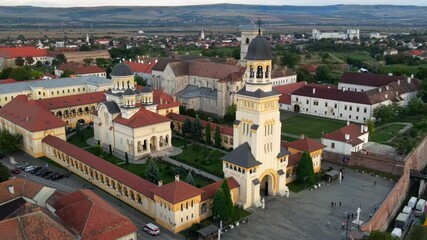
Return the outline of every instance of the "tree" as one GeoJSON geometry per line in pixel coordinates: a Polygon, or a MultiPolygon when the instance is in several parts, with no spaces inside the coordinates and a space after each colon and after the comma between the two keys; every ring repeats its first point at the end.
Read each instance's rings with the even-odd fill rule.
{"type": "Polygon", "coordinates": [[[98,156],[102,156],[103,151],[102,147],[98,144],[94,147],[93,154],[98,156]]]}
{"type": "Polygon", "coordinates": [[[38,60],[36,63],[36,67],[39,68],[43,67],[43,63],[42,62],[38,60]]]}
{"type": "Polygon", "coordinates": [[[217,147],[221,147],[221,138],[220,129],[218,125],[215,130],[215,146],[217,147]]]}
{"type": "Polygon", "coordinates": [[[24,67],[16,67],[18,68],[14,68],[10,74],[9,77],[19,81],[24,80],[29,80],[31,78],[30,71],[28,68],[24,67]]]}
{"type": "Polygon", "coordinates": [[[211,129],[210,122],[208,122],[205,128],[205,141],[207,144],[211,144],[211,129]]]}
{"type": "Polygon", "coordinates": [[[190,134],[191,134],[192,130],[192,125],[191,120],[187,117],[184,121],[182,129],[182,132],[185,138],[187,136],[190,134]]]}
{"type": "Polygon", "coordinates": [[[325,66],[318,66],[317,70],[316,71],[316,78],[315,76],[316,81],[323,82],[328,82],[329,80],[329,75],[330,71],[329,67],[325,66]]]}
{"type": "Polygon", "coordinates": [[[306,152],[305,151],[302,155],[301,159],[298,164],[296,172],[297,174],[297,178],[298,182],[304,184],[308,184],[310,185],[314,183],[315,176],[314,173],[313,164],[311,156],[306,152]]]}
{"type": "Polygon", "coordinates": [[[213,216],[219,216],[219,220],[220,219],[223,221],[225,221],[229,219],[230,217],[230,215],[227,210],[226,204],[226,200],[225,196],[224,191],[222,188],[218,188],[214,196],[214,199],[212,208],[212,212],[213,216]]]}
{"type": "Polygon", "coordinates": [[[134,79],[135,81],[138,85],[143,86],[147,86],[147,82],[142,76],[136,75],[135,74],[134,79]]]}
{"type": "Polygon", "coordinates": [[[376,119],[377,120],[382,124],[391,122],[397,116],[401,114],[404,110],[404,108],[396,104],[392,104],[390,105],[386,105],[388,106],[383,105],[374,109],[373,114],[376,119]]]}
{"type": "Polygon", "coordinates": [[[15,59],[15,64],[20,67],[24,66],[25,62],[24,58],[23,58],[19,56],[16,58],[15,59]]]}
{"type": "Polygon", "coordinates": [[[128,154],[129,153],[125,152],[125,161],[126,165],[129,165],[129,159],[128,154]]]}
{"type": "Polygon", "coordinates": [[[191,171],[188,171],[188,173],[185,181],[189,184],[194,186],[195,184],[191,171]]]}
{"type": "Polygon", "coordinates": [[[232,122],[234,121],[236,117],[237,105],[233,103],[234,104],[229,105],[226,110],[226,113],[224,117],[224,120],[228,122],[232,122]]]}
{"type": "Polygon", "coordinates": [[[281,62],[282,60],[282,65],[287,66],[291,68],[293,68],[297,65],[298,65],[300,61],[300,57],[299,54],[286,52],[282,55],[281,62]]]}
{"type": "Polygon", "coordinates": [[[0,153],[12,153],[18,150],[22,147],[23,143],[23,139],[22,135],[17,133],[13,134],[8,131],[5,129],[1,130],[0,131],[0,153]]]}
{"type": "Polygon", "coordinates": [[[8,68],[4,68],[1,72],[0,77],[0,79],[5,79],[9,78],[11,73],[13,70],[14,69],[10,67],[6,67],[8,68]]]}
{"type": "Polygon", "coordinates": [[[427,80],[427,67],[421,67],[417,70],[419,71],[415,74],[415,77],[421,80],[427,80]]]}
{"type": "Polygon", "coordinates": [[[76,74],[71,70],[67,69],[65,70],[64,70],[60,77],[62,78],[66,78],[71,77],[69,76],[76,74]]]}
{"type": "Polygon", "coordinates": [[[55,58],[55,59],[58,63],[58,65],[62,64],[67,63],[67,60],[64,54],[60,53],[62,54],[57,55],[55,58]]]}
{"type": "Polygon", "coordinates": [[[410,114],[419,114],[423,113],[423,112],[425,108],[425,103],[423,103],[421,99],[417,98],[415,98],[411,100],[410,101],[407,108],[410,114]]]}
{"type": "Polygon", "coordinates": [[[366,123],[369,133],[369,138],[371,138],[375,132],[375,122],[371,119],[369,119],[364,122],[366,123]]]}
{"type": "Polygon", "coordinates": [[[28,65],[32,65],[34,62],[34,61],[33,57],[29,56],[28,55],[25,59],[26,64],[28,65]]]}
{"type": "Polygon", "coordinates": [[[0,182],[2,182],[6,181],[10,178],[10,174],[9,170],[6,166],[1,163],[0,164],[0,182]]]}
{"type": "Polygon", "coordinates": [[[382,232],[378,230],[377,230],[370,232],[369,236],[364,237],[363,239],[366,240],[396,240],[400,238],[391,237],[391,233],[387,232],[382,232]]]}
{"type": "Polygon", "coordinates": [[[154,159],[150,157],[149,156],[146,164],[145,175],[145,179],[154,183],[157,183],[160,179],[160,172],[158,167],[154,159]]]}
{"type": "Polygon", "coordinates": [[[304,68],[299,68],[296,70],[297,76],[297,81],[299,82],[304,81],[310,83],[314,82],[315,80],[314,76],[311,74],[310,74],[308,70],[304,68]]]}
{"type": "Polygon", "coordinates": [[[232,197],[231,199],[231,194],[227,179],[224,179],[223,183],[221,185],[222,190],[224,191],[225,199],[225,206],[227,210],[227,211],[230,215],[230,218],[233,213],[234,209],[233,206],[232,197]]]}
{"type": "Polygon", "coordinates": [[[84,59],[83,60],[85,66],[90,66],[94,60],[93,58],[86,58],[84,59]]]}
{"type": "Polygon", "coordinates": [[[241,49],[237,48],[232,51],[232,55],[234,59],[239,60],[241,56],[240,55],[240,50],[241,49]]]}
{"type": "Polygon", "coordinates": [[[112,63],[111,62],[109,59],[101,58],[96,58],[95,61],[97,66],[103,68],[107,68],[105,67],[111,66],[112,63]]]}
{"type": "Polygon", "coordinates": [[[81,45],[79,49],[79,51],[90,51],[90,47],[88,45],[84,44],[85,45],[81,45]]]}
{"type": "Polygon", "coordinates": [[[194,140],[196,140],[196,141],[200,139],[202,127],[199,117],[196,117],[191,126],[191,132],[193,136],[194,140]]]}

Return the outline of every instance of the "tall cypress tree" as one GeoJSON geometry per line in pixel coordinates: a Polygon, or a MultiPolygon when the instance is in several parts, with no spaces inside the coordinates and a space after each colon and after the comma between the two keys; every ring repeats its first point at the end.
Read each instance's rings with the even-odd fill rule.
{"type": "Polygon", "coordinates": [[[315,176],[314,173],[313,164],[311,156],[306,152],[305,151],[302,155],[301,159],[298,164],[296,172],[297,172],[297,178],[298,182],[305,184],[306,183],[310,185],[314,183],[315,176]]]}
{"type": "Polygon", "coordinates": [[[206,139],[205,140],[207,144],[211,144],[211,127],[209,122],[208,122],[205,129],[205,135],[206,139]]]}
{"type": "Polygon", "coordinates": [[[224,221],[228,220],[230,217],[230,215],[228,211],[227,211],[225,195],[223,189],[219,187],[214,196],[214,199],[212,208],[212,212],[213,216],[219,216],[220,219],[224,221]]]}
{"type": "Polygon", "coordinates": [[[227,179],[224,179],[223,183],[221,184],[221,188],[223,189],[225,197],[225,206],[228,212],[230,213],[230,218],[232,214],[234,209],[233,207],[233,203],[231,198],[231,194],[227,179]]]}
{"type": "Polygon", "coordinates": [[[221,138],[220,129],[218,125],[215,130],[215,146],[217,147],[221,147],[221,138]]]}

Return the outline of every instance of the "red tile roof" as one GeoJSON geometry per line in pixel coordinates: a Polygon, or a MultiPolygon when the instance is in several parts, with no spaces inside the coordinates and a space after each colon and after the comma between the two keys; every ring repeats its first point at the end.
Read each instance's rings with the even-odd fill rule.
{"type": "Polygon", "coordinates": [[[286,104],[291,104],[291,95],[292,93],[307,84],[305,83],[307,82],[295,82],[297,83],[293,83],[285,85],[274,87],[273,89],[282,94],[279,99],[279,103],[286,104]]]}
{"type": "MultiPolygon", "coordinates": [[[[166,93],[158,89],[153,89],[153,101],[156,105],[157,103],[157,109],[163,109],[175,107],[180,106],[180,102],[174,100],[174,98],[166,93]]],[[[137,85],[136,88],[138,91],[142,91],[144,88],[144,86],[141,86],[137,85]]]]}
{"type": "Polygon", "coordinates": [[[152,199],[154,194],[149,190],[157,187],[157,185],[150,182],[113,164],[82,149],[59,138],[54,136],[49,135],[41,141],[59,150],[84,163],[110,177],[135,190],[152,199]]]}
{"type": "MultiPolygon", "coordinates": [[[[210,198],[214,197],[215,194],[217,190],[222,184],[224,180],[221,180],[214,183],[213,183],[201,188],[204,192],[201,197],[202,198],[201,200],[203,201],[210,198]]],[[[238,182],[232,177],[228,177],[227,179],[230,190],[231,190],[240,186],[238,182]]]]}
{"type": "Polygon", "coordinates": [[[175,181],[173,182],[154,189],[152,189],[153,194],[173,204],[175,204],[202,194],[204,191],[185,182],[181,181],[175,181]]]}
{"type": "Polygon", "coordinates": [[[359,125],[351,123],[352,124],[350,124],[339,129],[333,132],[329,133],[323,135],[322,138],[338,141],[343,142],[354,143],[354,140],[367,133],[366,131],[361,132],[361,125],[359,125]],[[345,134],[349,134],[349,138],[347,141],[345,138],[345,134]]]}
{"type": "Polygon", "coordinates": [[[421,50],[411,50],[407,52],[408,55],[417,56],[421,56],[423,53],[423,51],[421,50]]]}
{"type": "Polygon", "coordinates": [[[37,104],[45,109],[49,110],[76,106],[92,104],[96,104],[102,102],[106,100],[105,93],[103,92],[94,92],[90,93],[87,93],[68,96],[49,98],[45,99],[35,100],[37,104]]]}
{"type": "Polygon", "coordinates": [[[15,179],[8,180],[0,183],[0,204],[4,203],[19,197],[25,197],[31,199],[33,199],[36,195],[43,187],[43,186],[39,184],[32,181],[20,178],[13,178],[15,179]],[[10,193],[8,188],[9,186],[13,186],[14,190],[14,194],[10,193]]]}
{"type": "Polygon", "coordinates": [[[85,74],[104,73],[105,71],[105,70],[97,66],[86,66],[82,65],[72,62],[68,63],[62,64],[58,66],[58,70],[65,71],[65,70],[69,70],[75,73],[76,74],[85,74]]]}
{"type": "Polygon", "coordinates": [[[83,190],[81,189],[63,196],[57,200],[53,207],[56,209],[55,214],[83,239],[92,240],[98,239],[101,240],[117,239],[128,235],[137,231],[137,227],[132,222],[132,221],[118,211],[90,190],[83,190]]]}
{"type": "Polygon", "coordinates": [[[343,91],[335,88],[326,88],[320,87],[322,88],[306,85],[294,91],[292,95],[296,95],[300,96],[311,97],[341,101],[357,103],[369,105],[373,104],[366,93],[366,92],[343,91]],[[315,93],[313,93],[313,89],[315,89],[315,93]]]}
{"type": "Polygon", "coordinates": [[[126,64],[131,68],[132,72],[137,73],[151,73],[152,68],[156,65],[157,61],[158,60],[153,60],[153,61],[146,63],[133,62],[125,61],[123,62],[126,64]]]}
{"type": "Polygon", "coordinates": [[[0,80],[0,84],[5,84],[14,83],[18,82],[14,79],[2,79],[4,80],[0,80]]]}
{"type": "Polygon", "coordinates": [[[37,105],[37,103],[33,100],[29,100],[27,96],[23,95],[19,95],[10,102],[0,109],[0,117],[5,119],[31,132],[35,132],[50,129],[65,127],[66,123],[60,119],[56,117],[49,111],[37,105]]]}
{"type": "MultiPolygon", "coordinates": [[[[210,122],[211,130],[214,131],[218,125],[221,133],[226,135],[233,136],[233,128],[228,126],[224,126],[210,122]]],[[[189,118],[190,121],[194,121],[194,119],[195,118],[184,115],[182,115],[175,113],[169,113],[167,116],[171,119],[176,121],[183,122],[184,122],[186,118],[189,118]]],[[[200,120],[202,127],[205,128],[208,122],[209,121],[201,120],[200,120]]]]}
{"type": "Polygon", "coordinates": [[[368,86],[375,87],[381,87],[393,82],[397,82],[399,80],[406,80],[407,76],[390,76],[382,74],[367,73],[347,72],[342,75],[342,76],[340,80],[340,83],[344,83],[351,84],[368,86]]]}
{"type": "Polygon", "coordinates": [[[29,239],[58,240],[58,239],[65,240],[75,240],[79,239],[66,229],[61,223],[57,221],[55,216],[54,216],[48,212],[43,211],[39,209],[38,211],[2,221],[0,223],[0,240],[25,240],[29,239]]]}
{"type": "Polygon", "coordinates": [[[315,140],[310,138],[304,138],[295,141],[286,143],[288,147],[289,147],[302,151],[310,153],[321,149],[325,148],[326,146],[315,140]]]}
{"type": "Polygon", "coordinates": [[[35,57],[49,56],[48,55],[48,51],[45,49],[37,49],[33,47],[6,47],[4,48],[0,48],[0,57],[2,57],[8,59],[13,59],[18,57],[22,57],[24,58],[28,56],[35,57]]]}
{"type": "Polygon", "coordinates": [[[288,159],[288,167],[297,165],[301,159],[302,155],[302,152],[297,152],[297,153],[290,155],[288,159]]]}
{"type": "Polygon", "coordinates": [[[275,68],[271,73],[271,77],[272,79],[277,78],[291,76],[296,75],[296,73],[289,69],[285,67],[283,69],[283,67],[281,68],[275,68]]]}
{"type": "Polygon", "coordinates": [[[152,112],[144,108],[140,108],[133,116],[128,119],[124,118],[120,115],[116,117],[113,121],[113,122],[133,128],[137,128],[165,122],[171,122],[168,118],[152,112]]]}
{"type": "Polygon", "coordinates": [[[300,67],[306,70],[310,73],[316,73],[317,69],[318,66],[314,64],[304,64],[306,65],[301,65],[300,67]]]}

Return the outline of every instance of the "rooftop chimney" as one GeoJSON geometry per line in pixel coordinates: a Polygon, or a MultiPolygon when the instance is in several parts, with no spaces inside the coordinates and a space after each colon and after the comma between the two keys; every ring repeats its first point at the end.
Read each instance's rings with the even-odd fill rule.
{"type": "Polygon", "coordinates": [[[364,125],[361,125],[361,133],[365,132],[364,131],[364,125]]]}
{"type": "Polygon", "coordinates": [[[400,85],[400,80],[399,81],[398,79],[397,84],[400,85]]]}
{"type": "Polygon", "coordinates": [[[409,76],[407,79],[408,84],[411,84],[411,78],[409,76]]]}
{"type": "Polygon", "coordinates": [[[364,128],[364,132],[368,132],[368,128],[365,124],[364,128]]]}
{"type": "Polygon", "coordinates": [[[163,184],[163,181],[161,180],[158,181],[158,185],[160,188],[163,184]]]}
{"type": "Polygon", "coordinates": [[[393,73],[389,73],[388,76],[393,76],[393,73]]]}
{"type": "Polygon", "coordinates": [[[414,74],[410,74],[412,75],[409,77],[414,78],[414,74]]]}
{"type": "Polygon", "coordinates": [[[350,121],[347,121],[346,123],[347,127],[350,123],[350,121]]]}
{"type": "Polygon", "coordinates": [[[315,94],[316,90],[317,89],[313,88],[313,94],[315,94]]]}
{"type": "Polygon", "coordinates": [[[14,186],[13,185],[9,185],[11,186],[8,186],[8,191],[9,189],[10,194],[15,194],[14,190],[14,186]]]}
{"type": "Polygon", "coordinates": [[[349,134],[345,134],[345,140],[349,141],[348,140],[350,139],[350,135],[349,134]]]}
{"type": "Polygon", "coordinates": [[[175,176],[175,181],[179,181],[179,174],[178,174],[176,175],[175,176]]]}

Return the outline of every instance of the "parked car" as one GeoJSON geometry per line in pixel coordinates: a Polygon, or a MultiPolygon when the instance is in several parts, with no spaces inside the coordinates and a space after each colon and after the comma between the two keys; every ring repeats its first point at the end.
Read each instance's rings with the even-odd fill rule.
{"type": "Polygon", "coordinates": [[[41,175],[48,171],[48,169],[46,168],[43,169],[36,173],[37,176],[43,176],[41,175]]]}
{"type": "Polygon", "coordinates": [[[22,163],[18,168],[21,170],[23,170],[30,164],[28,162],[26,162],[22,163]]]}
{"type": "Polygon", "coordinates": [[[22,171],[18,168],[14,169],[10,171],[12,174],[20,174],[21,172],[22,171]]]}
{"type": "Polygon", "coordinates": [[[24,169],[25,172],[29,172],[37,167],[38,166],[29,166],[24,169]]]}
{"type": "Polygon", "coordinates": [[[39,166],[40,167],[37,167],[33,169],[30,171],[29,172],[29,173],[34,174],[41,169],[43,168],[39,166]]]}
{"type": "Polygon", "coordinates": [[[57,180],[60,174],[57,172],[55,172],[50,179],[53,181],[57,180]]]}
{"type": "Polygon", "coordinates": [[[57,180],[59,180],[65,177],[65,175],[63,174],[59,174],[57,180]]]}
{"type": "Polygon", "coordinates": [[[143,231],[144,231],[153,236],[156,236],[160,234],[160,228],[155,225],[151,223],[149,223],[143,226],[143,231]]]}
{"type": "Polygon", "coordinates": [[[44,177],[49,174],[53,172],[51,171],[47,171],[45,172],[39,176],[44,177]]]}
{"type": "Polygon", "coordinates": [[[54,172],[50,172],[50,173],[43,177],[46,179],[50,179],[54,174],[54,172]]]}

